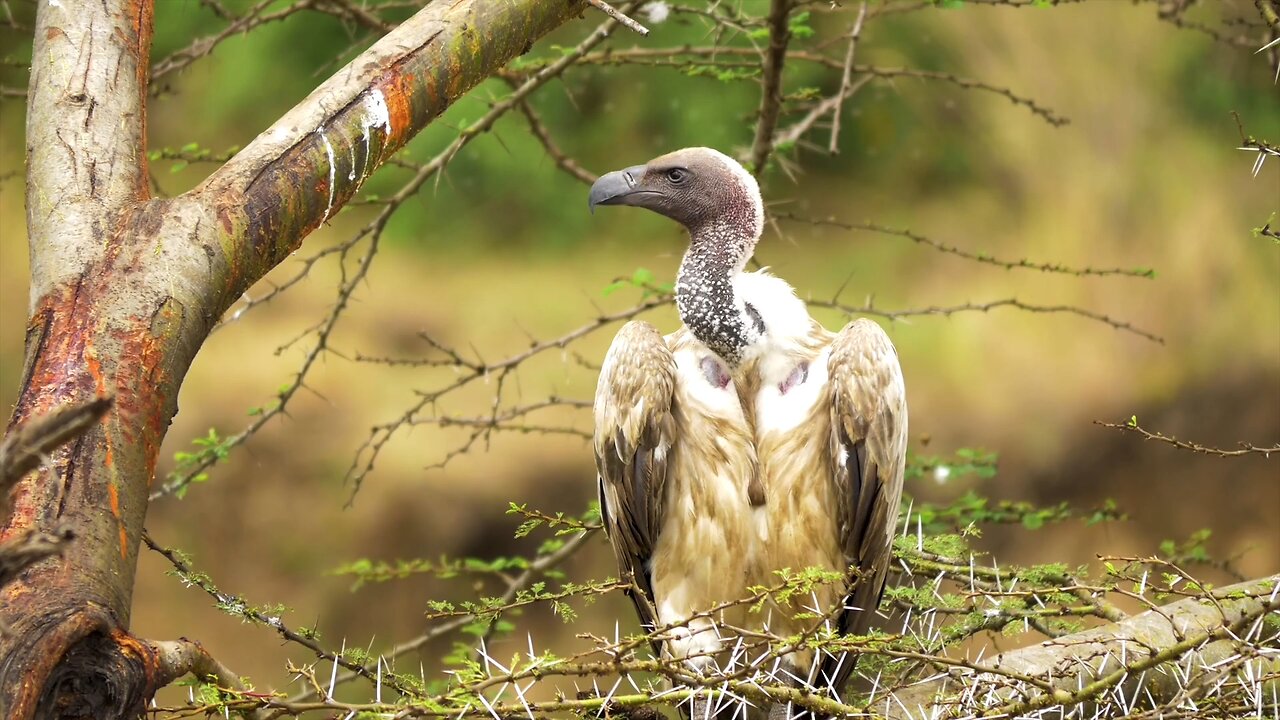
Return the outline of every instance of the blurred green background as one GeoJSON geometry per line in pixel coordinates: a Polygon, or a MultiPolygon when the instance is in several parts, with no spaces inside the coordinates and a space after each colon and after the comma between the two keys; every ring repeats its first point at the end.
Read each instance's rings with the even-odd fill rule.
{"type": "MultiPolygon", "coordinates": [[[[904,227],[965,250],[1074,266],[1155,268],[1156,279],[1077,277],[995,269],[931,251],[901,238],[788,223],[769,228],[756,256],[808,297],[830,298],[847,279],[846,301],[899,309],[1015,298],[1040,305],[1074,305],[1132,323],[1165,338],[1162,345],[1074,316],[1002,309],[891,323],[909,387],[913,450],[940,454],[975,446],[1001,453],[995,480],[924,481],[910,491],[942,500],[972,489],[996,497],[1093,507],[1113,498],[1131,519],[1087,527],[1080,523],[990,532],[978,544],[1005,562],[1089,562],[1101,553],[1153,554],[1161,541],[1212,528],[1211,549],[1251,577],[1280,567],[1280,458],[1218,459],[1194,455],[1092,425],[1136,416],[1148,428],[1222,447],[1280,439],[1280,246],[1250,233],[1280,207],[1280,161],[1251,176],[1254,155],[1239,151],[1234,110],[1258,137],[1280,138],[1280,95],[1266,58],[1157,21],[1154,6],[1104,0],[1052,9],[966,8],[884,18],[868,24],[858,49],[859,62],[945,71],[1011,89],[1072,120],[1059,129],[999,96],[916,79],[873,82],[847,104],[839,156],[802,152],[794,175],[773,168],[764,179],[771,210],[904,227]]],[[[319,626],[325,644],[386,647],[421,633],[426,598],[475,594],[467,578],[445,585],[423,578],[350,590],[351,580],[328,572],[351,560],[531,552],[511,538],[518,519],[503,514],[508,500],[577,513],[595,496],[590,446],[572,435],[500,435],[440,469],[427,469],[465,438],[463,431],[423,425],[392,439],[350,509],[344,475],[371,425],[391,421],[414,402],[416,392],[446,385],[450,372],[354,363],[355,355],[424,356],[418,330],[492,361],[521,352],[531,336],[547,340],[638,299],[638,291],[602,292],[616,278],[644,266],[662,283],[671,280],[686,240],[668,221],[631,209],[586,213],[586,187],[558,170],[517,113],[470,145],[394,216],[372,268],[324,354],[285,418],[273,421],[184,499],[165,498],[151,507],[147,526],[160,543],[184,548],[220,585],[257,603],[285,603],[288,623],[319,626]]],[[[759,86],[661,68],[580,68],[544,88],[533,103],[564,149],[594,173],[627,166],[683,145],[711,145],[733,153],[750,144],[759,86]]],[[[351,56],[334,57],[360,35],[328,15],[303,13],[231,39],[166,84],[149,111],[152,149],[196,143],[217,152],[247,143],[351,56]]],[[[327,259],[292,291],[217,330],[192,367],[159,469],[210,429],[233,434],[291,378],[314,338],[277,349],[316,324],[332,307],[339,268],[327,259]]],[[[196,637],[228,665],[268,686],[285,687],[284,648],[270,631],[241,624],[168,575],[163,559],[144,550],[135,595],[133,629],[143,637],[196,637]]],[[[0,105],[0,393],[11,404],[19,381],[27,300],[21,101],[6,97],[0,105]]],[[[569,353],[553,352],[521,369],[511,398],[591,397],[596,377],[569,353]]],[[[157,0],[155,59],[223,24],[197,0],[157,0]]],[[[413,159],[427,160],[508,88],[496,80],[473,91],[405,150],[413,159]]],[[[279,283],[299,271],[301,259],[349,238],[374,212],[357,206],[338,215],[270,278],[279,283]]],[[[632,618],[629,604],[617,597],[584,611],[573,629],[536,614],[552,644],[632,618]]],[[[610,45],[662,47],[708,41],[703,25],[675,15],[644,40],[618,33],[610,45]]],[[[160,162],[152,167],[159,188],[170,195],[194,187],[214,165],[160,162]]],[[[30,39],[5,29],[3,85],[23,88],[30,39]]],[[[473,415],[487,411],[495,388],[479,384],[440,404],[442,415],[473,415]]],[[[592,14],[541,42],[530,57],[548,57],[577,42],[598,19],[592,14]]],[[[569,567],[570,577],[607,576],[612,558],[600,542],[569,567]]],[[[786,75],[787,90],[838,84],[833,73],[798,67],[786,75]]],[[[392,166],[366,183],[365,194],[392,194],[409,174],[392,166]]],[[[613,328],[574,346],[587,360],[600,360],[613,328]]],[[[814,19],[816,42],[844,31],[846,17],[814,19]]],[[[566,411],[546,421],[589,429],[587,413],[566,411]]],[[[668,308],[649,318],[668,331],[678,322],[668,308]]],[[[831,328],[845,321],[837,312],[814,311],[831,328]]],[[[15,8],[30,24],[30,2],[15,8]]],[[[1252,11],[1244,0],[1221,7],[1252,11]]]]}

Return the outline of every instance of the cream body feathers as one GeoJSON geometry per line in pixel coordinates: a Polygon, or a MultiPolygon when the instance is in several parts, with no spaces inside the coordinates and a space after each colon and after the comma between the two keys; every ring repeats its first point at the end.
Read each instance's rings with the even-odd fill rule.
{"type": "MultiPolygon", "coordinates": [[[[869,606],[878,601],[900,494],[905,434],[905,393],[894,347],[877,324],[858,320],[836,335],[818,325],[786,282],[761,271],[733,277],[735,298],[756,307],[767,330],[732,370],[685,327],[662,338],[648,322],[631,322],[619,332],[602,368],[595,404],[597,457],[600,461],[602,511],[623,572],[637,580],[633,597],[646,625],[672,626],[747,595],[749,586],[778,584],[780,570],[813,567],[844,573],[853,564],[869,574],[861,602],[869,606]],[[658,507],[647,542],[633,543],[626,516],[635,513],[636,495],[647,492],[658,507]],[[633,453],[645,427],[656,423],[668,429],[648,455],[629,465],[619,453],[633,453]],[[861,459],[877,459],[883,480],[850,483],[848,465],[861,459]],[[898,426],[871,439],[874,451],[868,453],[869,424],[891,415],[898,426]],[[650,392],[632,392],[637,376],[663,379],[646,385],[650,392]],[[608,440],[620,433],[628,438],[623,449],[608,440]]],[[[700,668],[735,641],[731,628],[764,629],[782,637],[809,629],[814,620],[793,620],[799,606],[748,613],[739,606],[710,618],[698,617],[671,633],[662,651],[700,668]]],[[[838,607],[858,589],[827,584],[803,602],[825,609],[838,607]]],[[[787,658],[797,671],[814,681],[820,669],[807,652],[787,658]]],[[[865,621],[847,613],[842,629],[865,629],[865,621]]]]}

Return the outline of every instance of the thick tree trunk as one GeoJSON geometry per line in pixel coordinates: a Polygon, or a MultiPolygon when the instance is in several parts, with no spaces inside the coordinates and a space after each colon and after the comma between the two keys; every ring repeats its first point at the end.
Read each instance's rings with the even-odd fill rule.
{"type": "Polygon", "coordinates": [[[0,592],[0,620],[10,628],[0,639],[0,717],[122,718],[135,716],[157,689],[190,669],[196,653],[165,652],[169,645],[135,639],[127,633],[137,555],[159,448],[174,412],[179,388],[192,359],[220,315],[244,290],[298,247],[305,235],[337,212],[375,168],[458,97],[542,36],[582,10],[579,0],[434,3],[396,29],[338,73],[193,192],[170,200],[149,199],[145,158],[146,101],[152,0],[103,0],[91,3],[39,3],[28,102],[28,225],[31,260],[31,301],[22,387],[9,429],[63,406],[113,394],[116,403],[94,428],[53,452],[45,468],[28,473],[15,489],[13,510],[0,533],[0,542],[34,530],[68,527],[75,537],[60,557],[37,563],[0,592]]]}

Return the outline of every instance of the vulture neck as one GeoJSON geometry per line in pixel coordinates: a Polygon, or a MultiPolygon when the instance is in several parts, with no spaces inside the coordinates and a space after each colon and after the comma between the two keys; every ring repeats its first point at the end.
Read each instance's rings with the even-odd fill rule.
{"type": "Polygon", "coordinates": [[[744,301],[735,290],[735,279],[742,273],[758,239],[758,231],[733,224],[713,222],[690,230],[691,244],[682,261],[676,283],[676,302],[681,319],[695,337],[717,354],[733,369],[741,363],[749,347],[761,339],[765,331],[764,323],[758,310],[744,301]]]}

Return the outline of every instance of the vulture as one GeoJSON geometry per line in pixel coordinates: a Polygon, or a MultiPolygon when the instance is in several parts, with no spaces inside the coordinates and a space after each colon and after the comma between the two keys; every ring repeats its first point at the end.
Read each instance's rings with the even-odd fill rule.
{"type": "MultiPolygon", "coordinates": [[[[864,634],[879,604],[890,559],[903,481],[908,424],[904,382],[895,347],[878,324],[859,318],[833,334],[812,318],[789,284],[765,271],[745,272],[764,225],[763,203],[756,180],[736,160],[710,148],[687,148],[600,177],[590,189],[589,206],[626,205],[649,209],[683,225],[691,238],[673,289],[682,327],[665,336],[647,321],[631,321],[619,330],[603,362],[594,402],[594,443],[602,521],[644,628],[655,633],[655,650],[699,673],[745,662],[731,650],[754,631],[784,637],[814,629],[814,610],[829,615],[832,629],[842,633],[864,634]],[[820,585],[800,599],[754,612],[735,602],[748,596],[750,586],[777,586],[780,571],[815,567],[842,574],[846,582],[820,585]]],[[[777,678],[839,694],[853,669],[852,658],[804,650],[759,662],[777,678]]],[[[790,709],[770,707],[769,719],[786,718],[790,709]]],[[[695,704],[688,711],[696,718],[712,715],[695,704]]]]}

